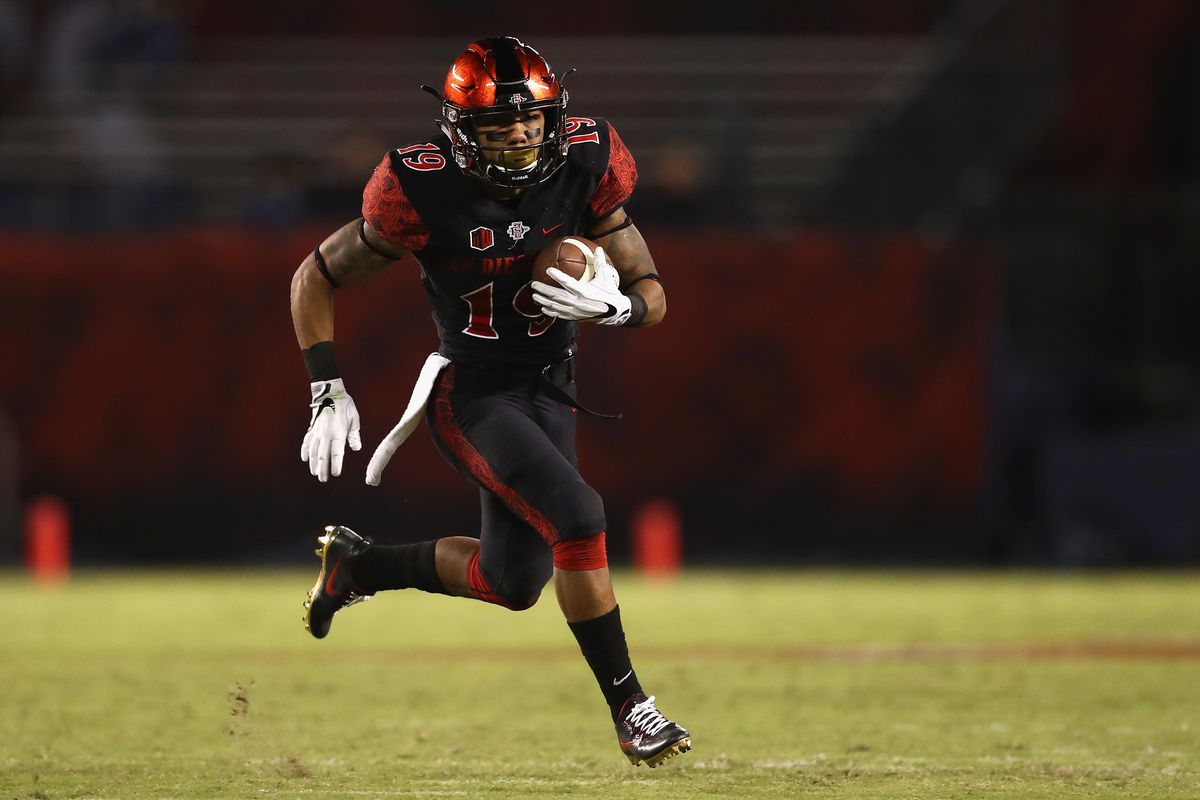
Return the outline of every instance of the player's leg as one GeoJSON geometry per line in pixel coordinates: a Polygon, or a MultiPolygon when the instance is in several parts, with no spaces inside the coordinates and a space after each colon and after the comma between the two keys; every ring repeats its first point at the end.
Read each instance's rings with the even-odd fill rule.
{"type": "Polygon", "coordinates": [[[515,610],[525,610],[535,603],[552,573],[550,549],[538,535],[518,518],[491,492],[480,488],[482,518],[480,538],[453,536],[411,545],[382,546],[374,545],[364,549],[351,562],[352,575],[360,591],[373,592],[392,589],[414,588],[462,597],[481,599],[515,610]]]}
{"type": "Polygon", "coordinates": [[[551,549],[538,533],[525,523],[492,492],[481,488],[482,525],[479,547],[467,565],[466,578],[469,590],[474,597],[513,610],[526,610],[536,603],[553,573],[551,549]]]}
{"type": "MultiPolygon", "coordinates": [[[[316,638],[324,638],[328,633],[335,613],[345,607],[369,598],[379,590],[413,588],[434,593],[471,595],[455,591],[454,585],[443,582],[438,561],[464,548],[455,541],[448,547],[440,540],[393,546],[376,546],[371,540],[344,526],[332,525],[326,527],[318,542],[317,556],[322,560],[317,580],[304,603],[305,615],[303,619],[306,629],[316,638]]],[[[451,536],[472,548],[477,547],[477,540],[451,536]]]]}
{"type": "MultiPolygon", "coordinates": [[[[613,611],[617,605],[610,578],[605,551],[602,566],[598,556],[593,564],[575,563],[575,569],[555,569],[554,581],[557,600],[569,624],[595,619],[613,611]]],[[[551,397],[539,394],[533,405],[534,418],[559,453],[578,476],[578,462],[575,443],[577,415],[574,409],[551,397]]],[[[573,378],[573,364],[565,362],[547,378],[556,382],[572,399],[576,396],[577,390],[573,378]]],[[[601,520],[600,529],[605,530],[606,526],[601,520]]],[[[569,560],[560,556],[559,562],[569,560]]]]}
{"type": "MultiPolygon", "coordinates": [[[[536,419],[538,413],[531,403],[536,384],[520,385],[510,391],[478,392],[469,372],[465,380],[466,390],[456,390],[456,366],[450,366],[442,376],[428,419],[436,447],[447,461],[483,490],[483,544],[480,557],[484,575],[494,584],[500,567],[511,575],[518,560],[510,556],[492,557],[488,551],[501,554],[532,537],[539,537],[542,543],[538,549],[523,546],[520,551],[535,564],[531,572],[542,584],[550,578],[548,554],[557,568],[566,565],[574,569],[606,568],[603,542],[605,521],[602,501],[596,491],[586,484],[536,419]]],[[[580,620],[612,610],[610,589],[606,606],[579,596],[580,620]]]]}
{"type": "MultiPolygon", "coordinates": [[[[446,460],[481,488],[481,538],[454,536],[419,543],[387,546],[377,545],[345,527],[333,526],[321,538],[322,570],[306,604],[305,626],[319,639],[327,634],[334,613],[349,603],[383,590],[414,588],[428,592],[481,599],[515,610],[531,607],[553,572],[548,541],[505,505],[492,490],[500,485],[475,473],[495,475],[466,439],[475,435],[499,466],[520,471],[522,466],[503,454],[521,452],[529,443],[555,454],[526,411],[528,392],[507,395],[467,378],[467,391],[458,393],[456,409],[466,409],[461,421],[451,412],[448,425],[439,425],[432,403],[427,417],[436,447],[446,460]]],[[[442,376],[449,387],[442,394],[448,408],[453,385],[453,365],[442,376]]],[[[569,497],[592,491],[576,476],[577,488],[564,494],[569,497]]],[[[602,516],[598,495],[594,501],[602,516]]]]}
{"type": "Polygon", "coordinates": [[[454,367],[445,373],[433,404],[430,422],[439,450],[459,470],[503,501],[510,511],[549,544],[553,559],[556,594],[569,624],[610,707],[623,751],[635,765],[644,761],[651,766],[690,748],[690,734],[657,711],[653,697],[645,697],[632,666],[608,571],[603,504],[598,494],[579,477],[574,458],[574,415],[569,407],[535,394],[530,402],[490,402],[483,412],[467,391],[462,399],[454,390],[454,367]]]}
{"type": "MultiPolygon", "coordinates": [[[[322,563],[318,578],[305,603],[304,625],[316,639],[327,635],[334,615],[341,608],[367,598],[380,591],[413,588],[427,592],[480,599],[517,610],[530,607],[551,575],[550,549],[546,542],[492,493],[454,453],[456,445],[438,433],[431,413],[430,424],[438,450],[458,470],[481,486],[482,510],[481,539],[453,536],[411,544],[382,546],[344,526],[328,526],[320,538],[317,553],[322,563]]],[[[534,425],[508,398],[488,393],[475,393],[469,404],[473,419],[486,421],[485,431],[516,432],[513,442],[521,444],[520,428],[534,425]]],[[[509,437],[486,433],[482,437],[499,446],[509,437]]]]}
{"type": "MultiPolygon", "coordinates": [[[[669,720],[656,709],[654,697],[643,694],[631,664],[606,557],[603,566],[579,565],[593,568],[571,569],[556,567],[554,578],[558,602],[610,706],[622,750],[634,765],[646,762],[652,768],[674,755],[691,749],[691,739],[687,730],[669,720]]],[[[576,410],[543,395],[536,404],[537,419],[565,459],[577,470],[578,464],[575,446],[576,410]]],[[[577,395],[573,362],[567,362],[548,376],[573,399],[577,395]]]]}
{"type": "Polygon", "coordinates": [[[516,611],[532,607],[552,573],[550,549],[542,539],[490,493],[481,489],[483,516],[481,539],[457,536],[410,544],[382,546],[343,526],[328,526],[319,540],[318,556],[323,560],[318,579],[305,602],[305,627],[318,639],[327,635],[335,612],[383,590],[412,589],[488,601],[516,611]]]}
{"type": "Polygon", "coordinates": [[[554,582],[557,601],[568,623],[576,623],[597,618],[613,611],[617,606],[608,566],[595,569],[581,569],[577,570],[556,568],[554,572],[554,582]]]}

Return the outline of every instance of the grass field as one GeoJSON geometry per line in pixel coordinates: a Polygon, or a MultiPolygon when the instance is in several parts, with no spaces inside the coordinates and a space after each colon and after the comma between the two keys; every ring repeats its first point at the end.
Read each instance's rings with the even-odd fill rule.
{"type": "Polygon", "coordinates": [[[1090,575],[775,572],[695,573],[668,585],[619,574],[616,583],[639,676],[664,711],[692,729],[695,749],[654,771],[632,768],[620,754],[597,689],[548,591],[540,605],[520,615],[474,602],[411,593],[387,593],[339,615],[328,640],[310,640],[299,621],[312,571],[82,573],[60,588],[37,587],[15,573],[0,576],[0,606],[7,612],[0,636],[0,798],[655,798],[1197,798],[1200,794],[1200,586],[1196,574],[1090,575]]]}

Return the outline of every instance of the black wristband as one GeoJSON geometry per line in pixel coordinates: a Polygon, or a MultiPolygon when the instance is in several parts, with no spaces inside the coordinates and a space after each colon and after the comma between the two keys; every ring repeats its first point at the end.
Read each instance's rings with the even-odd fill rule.
{"type": "Polygon", "coordinates": [[[335,379],[339,377],[334,357],[333,341],[321,341],[302,351],[306,367],[311,381],[323,381],[335,379]]]}
{"type": "Polygon", "coordinates": [[[648,311],[648,306],[646,300],[638,293],[627,294],[631,304],[631,309],[629,317],[622,324],[623,327],[636,327],[642,323],[648,311]]]}

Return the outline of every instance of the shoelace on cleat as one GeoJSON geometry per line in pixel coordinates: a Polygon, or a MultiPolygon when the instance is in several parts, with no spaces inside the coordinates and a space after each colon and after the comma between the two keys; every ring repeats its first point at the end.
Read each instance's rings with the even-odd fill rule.
{"type": "Polygon", "coordinates": [[[633,727],[641,728],[646,735],[652,736],[671,723],[667,718],[658,711],[654,704],[656,697],[651,695],[646,700],[634,705],[627,719],[628,723],[633,727]]]}

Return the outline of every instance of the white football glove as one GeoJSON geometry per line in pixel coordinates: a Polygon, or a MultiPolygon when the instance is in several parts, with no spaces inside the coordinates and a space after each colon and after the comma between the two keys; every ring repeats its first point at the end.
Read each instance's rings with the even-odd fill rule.
{"type": "Polygon", "coordinates": [[[619,290],[620,279],[616,269],[609,264],[602,247],[596,247],[593,280],[582,282],[573,278],[556,268],[547,269],[547,275],[557,281],[562,288],[556,287],[540,281],[532,281],[534,298],[547,316],[576,321],[590,321],[606,325],[621,325],[629,318],[631,311],[631,300],[619,290]]]}
{"type": "Polygon", "coordinates": [[[316,381],[311,383],[311,421],[300,450],[301,459],[309,464],[310,473],[322,482],[327,482],[331,474],[335,478],[341,474],[346,443],[354,452],[362,448],[359,417],[354,401],[345,389],[341,378],[327,381],[316,381]]]}

